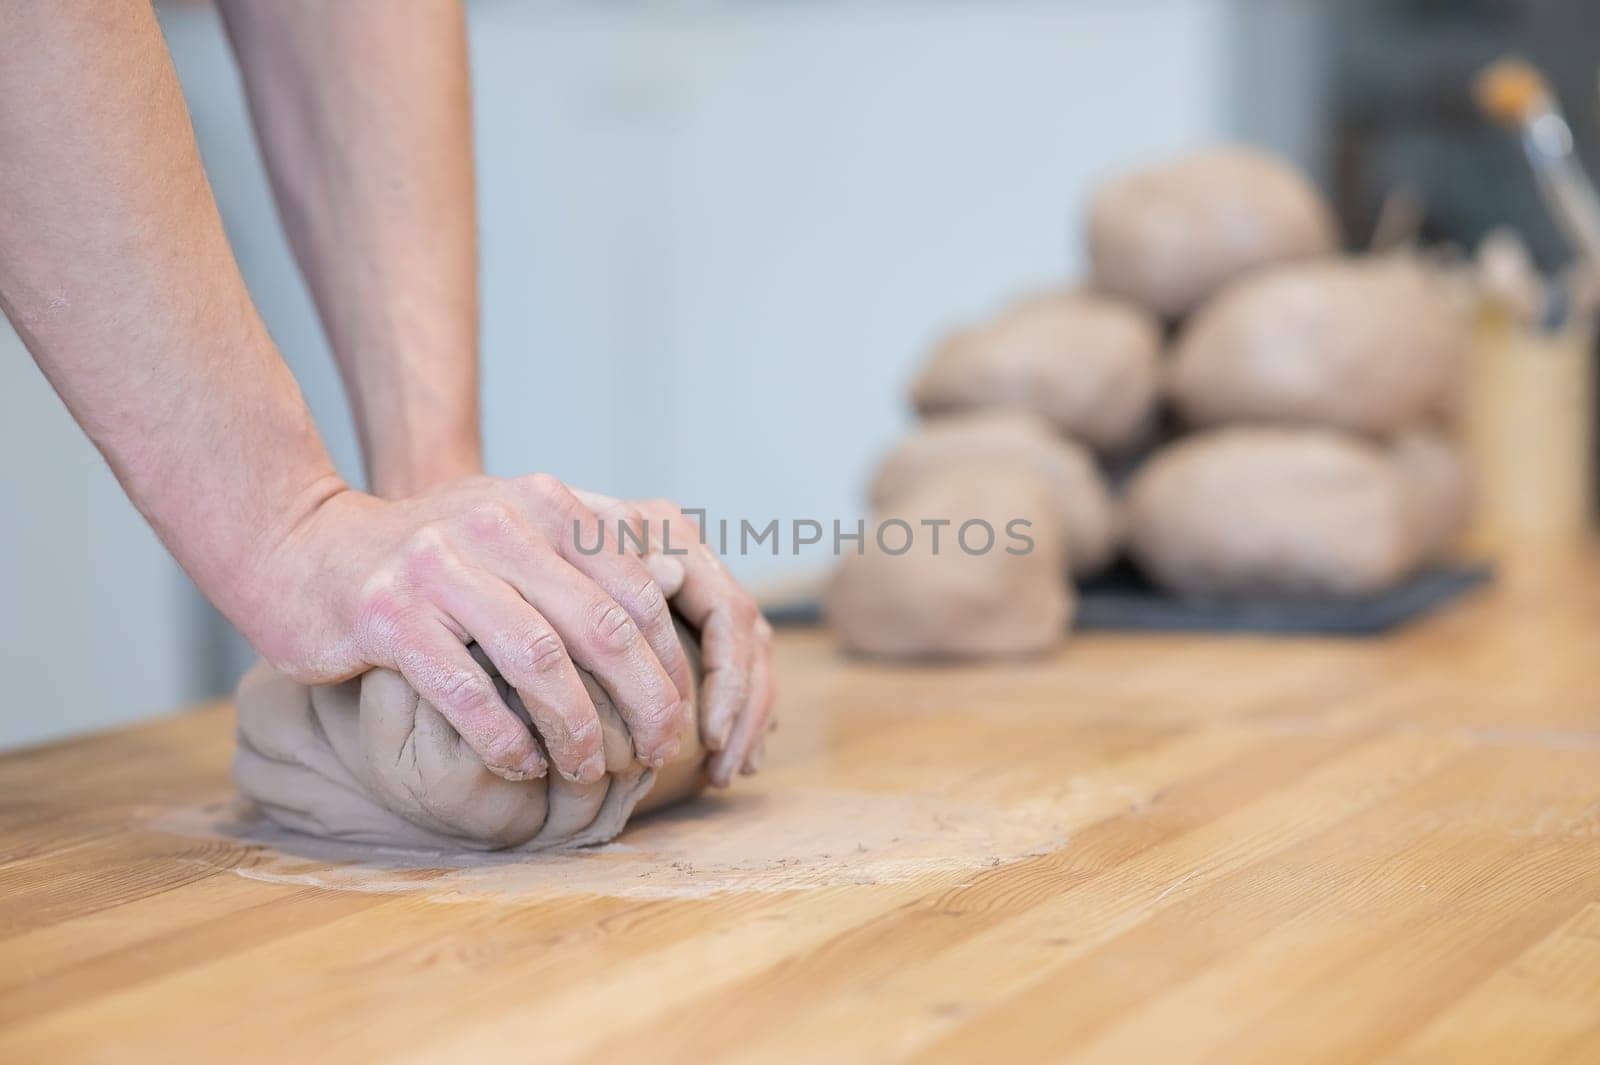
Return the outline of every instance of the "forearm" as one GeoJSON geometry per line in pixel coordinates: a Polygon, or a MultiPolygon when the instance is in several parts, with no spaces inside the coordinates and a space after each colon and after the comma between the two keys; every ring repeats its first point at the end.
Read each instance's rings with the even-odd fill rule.
{"type": "Polygon", "coordinates": [[[0,15],[0,207],[0,303],[59,394],[101,450],[131,498],[197,582],[237,623],[247,609],[250,563],[261,541],[296,522],[296,515],[342,488],[297,389],[257,318],[232,259],[197,153],[179,90],[150,6],[140,0],[15,0],[0,15]]]}
{"type": "Polygon", "coordinates": [[[381,495],[401,495],[482,469],[478,414],[476,244],[468,66],[463,14],[458,0],[340,0],[223,0],[221,7],[241,65],[258,131],[291,244],[306,276],[351,398],[372,488],[381,495]]]}

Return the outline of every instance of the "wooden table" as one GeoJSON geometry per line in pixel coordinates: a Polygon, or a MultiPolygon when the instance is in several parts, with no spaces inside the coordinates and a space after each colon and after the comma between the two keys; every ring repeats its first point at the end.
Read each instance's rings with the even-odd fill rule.
{"type": "Polygon", "coordinates": [[[1085,1061],[1600,1061],[1600,565],[1589,555],[1509,579],[1435,619],[1381,642],[1082,635],[1046,663],[996,668],[893,669],[841,660],[820,633],[782,635],[783,723],[765,773],[752,785],[640,824],[612,847],[579,855],[449,868],[392,855],[333,862],[292,844],[243,840],[229,810],[230,712],[223,706],[0,759],[0,1060],[395,1060],[976,1061],[1071,1057],[1085,1061]]]}

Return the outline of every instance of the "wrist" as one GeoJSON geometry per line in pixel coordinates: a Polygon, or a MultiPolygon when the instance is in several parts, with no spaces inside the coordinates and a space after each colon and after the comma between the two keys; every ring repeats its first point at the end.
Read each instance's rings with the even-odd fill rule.
{"type": "Polygon", "coordinates": [[[475,434],[471,438],[438,442],[436,446],[419,445],[396,455],[394,448],[378,452],[368,463],[369,488],[372,494],[384,499],[397,499],[412,496],[451,482],[483,475],[484,469],[481,448],[475,434]]]}
{"type": "Polygon", "coordinates": [[[332,557],[326,546],[339,540],[326,534],[348,513],[379,502],[355,490],[331,472],[312,481],[284,501],[255,538],[234,570],[223,593],[212,598],[250,643],[266,660],[298,677],[316,657],[339,657],[339,645],[350,630],[334,601],[338,570],[353,560],[332,557]]]}

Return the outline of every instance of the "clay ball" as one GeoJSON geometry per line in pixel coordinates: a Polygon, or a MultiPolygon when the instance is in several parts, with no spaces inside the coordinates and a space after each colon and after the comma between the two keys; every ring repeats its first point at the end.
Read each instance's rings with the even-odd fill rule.
{"type": "Polygon", "coordinates": [[[1097,289],[1129,300],[1162,318],[1176,320],[1190,313],[1229,282],[1268,265],[1328,254],[1338,247],[1337,227],[1330,206],[1307,178],[1289,164],[1271,155],[1247,148],[1217,148],[1108,180],[1092,196],[1088,211],[1088,242],[1094,282],[1097,289]]]}
{"type": "Polygon", "coordinates": [[[1137,472],[1128,490],[1127,514],[1130,549],[1135,561],[1155,583],[1179,595],[1202,598],[1350,595],[1377,592],[1396,584],[1415,568],[1424,554],[1406,479],[1387,450],[1364,439],[1331,430],[1239,427],[1197,433],[1160,450],[1137,472]]]}
{"type": "Polygon", "coordinates": [[[869,496],[875,509],[882,510],[953,470],[970,470],[979,474],[1018,470],[1036,472],[1048,487],[1067,540],[1068,566],[1079,577],[1102,570],[1112,559],[1121,542],[1117,506],[1093,457],[1084,447],[1059,435],[1046,423],[1033,415],[1001,411],[948,416],[924,423],[885,457],[872,483],[869,496]]]}
{"type": "MultiPolygon", "coordinates": [[[[636,761],[631,736],[609,696],[586,670],[578,670],[601,720],[606,775],[589,785],[568,781],[552,771],[542,778],[511,782],[489,771],[451,724],[398,673],[378,668],[342,684],[306,687],[261,662],[246,674],[237,692],[238,744],[233,770],[236,785],[271,821],[297,832],[333,839],[432,850],[539,850],[604,842],[619,834],[631,815],[693,795],[701,788],[704,753],[693,721],[686,729],[677,758],[657,771],[636,761]]],[[[475,646],[474,655],[490,674],[510,708],[528,722],[521,700],[475,646]]],[[[680,622],[678,632],[698,677],[700,668],[696,640],[680,622]]]]}
{"type": "Polygon", "coordinates": [[[1468,521],[1473,497],[1471,470],[1461,447],[1441,431],[1427,426],[1403,431],[1391,441],[1389,452],[1405,484],[1412,531],[1421,552],[1428,558],[1437,558],[1448,553],[1468,521]]]}
{"type": "Polygon", "coordinates": [[[912,385],[912,400],[923,415],[996,409],[1030,412],[1043,418],[1060,431],[1101,452],[1117,451],[1133,445],[1149,425],[1158,394],[1161,332],[1153,318],[1120,301],[1086,293],[1064,292],[1025,299],[986,323],[960,331],[942,343],[912,385]]]}
{"type": "Polygon", "coordinates": [[[1425,268],[1405,258],[1332,260],[1281,267],[1239,282],[1202,310],[1185,329],[1177,345],[1168,378],[1169,397],[1185,422],[1200,426],[1246,422],[1323,425],[1369,434],[1391,434],[1450,409],[1460,385],[1468,342],[1464,322],[1444,286],[1425,268]]]}
{"type": "Polygon", "coordinates": [[[846,554],[832,577],[825,603],[830,623],[845,649],[858,654],[905,659],[958,659],[1021,656],[1045,651],[1061,643],[1073,612],[1073,593],[1063,575],[1066,547],[1052,487],[1040,475],[1020,469],[990,473],[961,469],[922,482],[873,516],[862,554],[846,554]],[[970,529],[962,547],[961,526],[980,520],[993,530],[994,542],[982,551],[987,536],[978,525],[970,529]],[[1026,545],[1007,531],[1016,520],[1028,521],[1026,545]],[[948,520],[936,543],[924,520],[948,520]]]}

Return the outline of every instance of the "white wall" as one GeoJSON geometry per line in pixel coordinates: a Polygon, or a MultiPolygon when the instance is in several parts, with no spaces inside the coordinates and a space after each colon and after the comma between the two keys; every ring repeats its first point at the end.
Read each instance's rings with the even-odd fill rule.
{"type": "MultiPolygon", "coordinates": [[[[484,221],[486,411],[490,462],[502,472],[541,467],[624,494],[664,493],[733,517],[852,516],[865,469],[904,424],[904,383],[936,334],[1020,290],[1069,278],[1079,266],[1075,212],[1097,173],[1222,134],[1229,89],[1222,65],[1223,4],[1187,0],[1114,3],[705,5],[688,15],[482,3],[474,25],[484,221]]],[[[794,563],[762,557],[732,560],[744,577],[766,578],[794,563]]]]}
{"type": "Polygon", "coordinates": [[[0,749],[164,711],[197,694],[186,651],[197,635],[187,581],[125,497],[97,452],[77,428],[12,331],[0,317],[0,672],[7,696],[0,708],[0,749]]]}
{"type": "MultiPolygon", "coordinates": [[[[627,494],[667,494],[731,517],[852,516],[870,461],[904,426],[904,383],[933,336],[1019,290],[1070,277],[1079,266],[1074,220],[1085,189],[1097,173],[1232,131],[1237,107],[1228,0],[1082,0],[1066,2],[588,4],[481,0],[472,7],[483,235],[485,406],[489,463],[499,473],[545,468],[581,484],[627,494]]],[[[0,340],[0,483],[8,520],[0,524],[0,664],[18,698],[0,719],[0,745],[145,715],[235,673],[245,654],[196,629],[197,604],[9,334],[0,340]]],[[[343,468],[356,472],[354,441],[336,378],[271,209],[230,62],[210,10],[183,4],[162,13],[213,181],[246,275],[343,468]]],[[[734,560],[754,580],[780,575],[793,559],[734,560]]]]}
{"type": "MultiPolygon", "coordinates": [[[[854,516],[864,469],[904,424],[903,385],[932,338],[1017,291],[1070,278],[1080,263],[1074,214],[1097,173],[1224,134],[1233,93],[1224,61],[1228,6],[1218,0],[992,4],[666,5],[615,7],[485,0],[471,9],[483,239],[485,422],[488,463],[501,474],[542,468],[584,485],[625,495],[665,494],[731,517],[854,516]]],[[[168,25],[207,161],[246,274],[343,467],[354,477],[358,464],[340,387],[273,215],[231,68],[210,15],[188,11],[168,25]]],[[[743,577],[761,580],[795,564],[768,556],[730,560],[743,577]]]]}

